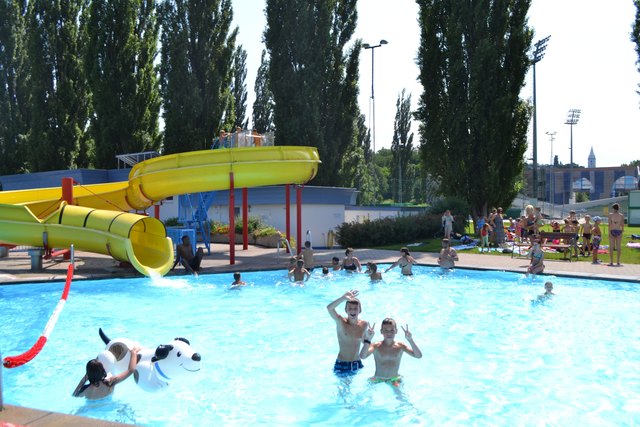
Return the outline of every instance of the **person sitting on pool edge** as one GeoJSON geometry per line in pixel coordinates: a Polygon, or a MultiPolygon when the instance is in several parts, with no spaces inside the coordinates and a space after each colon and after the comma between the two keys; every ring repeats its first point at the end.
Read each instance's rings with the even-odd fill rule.
{"type": "Polygon", "coordinates": [[[543,272],[545,268],[543,261],[544,257],[544,253],[541,248],[538,240],[533,241],[533,246],[531,250],[530,257],[531,259],[529,267],[527,269],[526,275],[532,274],[534,275],[539,274],[543,272]]]}
{"type": "Polygon", "coordinates": [[[400,250],[401,255],[399,259],[395,262],[388,268],[385,271],[385,273],[399,265],[401,268],[401,274],[408,276],[413,275],[412,270],[412,265],[416,263],[416,260],[411,256],[408,248],[402,247],[400,250]]]}
{"type": "Polygon", "coordinates": [[[339,352],[333,368],[335,374],[342,377],[353,375],[363,368],[363,364],[359,356],[361,344],[365,330],[368,324],[366,321],[358,319],[362,309],[360,301],[357,298],[358,290],[350,290],[327,306],[327,310],[336,323],[336,329],[339,347],[339,352]],[[343,317],[336,312],[336,307],[343,302],[345,300],[345,311],[348,317],[343,317]]]}
{"type": "Polygon", "coordinates": [[[204,253],[202,248],[197,248],[196,254],[194,254],[189,236],[185,235],[182,238],[182,244],[176,246],[176,251],[177,253],[176,260],[172,268],[172,271],[176,266],[179,263],[190,273],[197,277],[200,266],[204,253]]]}
{"type": "Polygon", "coordinates": [[[374,354],[375,363],[376,367],[374,376],[369,380],[375,383],[384,382],[397,387],[401,384],[402,376],[398,373],[403,352],[418,359],[422,357],[422,352],[414,341],[408,325],[403,330],[406,338],[410,345],[409,347],[405,343],[396,341],[397,328],[395,320],[391,318],[385,318],[382,322],[380,331],[383,336],[383,340],[375,343],[371,343],[374,333],[375,324],[367,328],[364,333],[364,344],[360,352],[360,359],[366,359],[369,355],[374,354]]]}
{"type": "Polygon", "coordinates": [[[93,359],[88,362],[86,366],[86,373],[72,394],[75,397],[84,397],[89,400],[97,400],[108,396],[113,393],[115,385],[127,379],[135,370],[138,360],[137,354],[140,349],[135,347],[130,350],[131,354],[129,365],[127,370],[113,377],[108,375],[102,363],[97,359],[93,359]]]}
{"type": "Polygon", "coordinates": [[[441,268],[450,269],[455,267],[455,262],[459,260],[457,253],[454,249],[450,247],[450,243],[449,239],[442,239],[442,248],[439,255],[438,259],[438,263],[441,268]]]}

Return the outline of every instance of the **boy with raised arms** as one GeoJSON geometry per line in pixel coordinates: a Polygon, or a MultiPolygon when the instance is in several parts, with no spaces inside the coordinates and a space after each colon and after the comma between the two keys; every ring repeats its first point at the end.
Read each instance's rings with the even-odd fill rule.
{"type": "Polygon", "coordinates": [[[361,311],[361,306],[360,301],[356,298],[358,294],[358,290],[352,290],[347,292],[342,296],[329,304],[327,310],[336,323],[336,329],[339,347],[339,352],[334,365],[334,373],[339,376],[347,376],[354,375],[359,370],[364,367],[360,359],[360,349],[364,333],[368,323],[358,318],[361,311]],[[345,302],[345,306],[346,318],[340,315],[336,312],[336,308],[343,302],[345,302]]]}
{"type": "Polygon", "coordinates": [[[365,360],[369,355],[374,354],[376,368],[374,377],[369,380],[375,383],[385,382],[398,387],[401,383],[402,378],[399,373],[400,362],[403,354],[406,353],[413,357],[418,358],[422,358],[422,353],[413,339],[408,326],[402,328],[409,345],[395,340],[397,332],[397,328],[395,320],[391,318],[385,318],[382,322],[380,333],[383,335],[383,340],[375,343],[371,343],[374,333],[375,324],[367,328],[364,333],[364,344],[360,352],[360,358],[365,360]]]}

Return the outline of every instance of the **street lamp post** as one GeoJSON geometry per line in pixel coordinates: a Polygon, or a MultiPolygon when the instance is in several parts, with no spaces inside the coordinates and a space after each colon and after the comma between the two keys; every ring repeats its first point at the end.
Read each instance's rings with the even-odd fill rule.
{"type": "Polygon", "coordinates": [[[374,85],[374,54],[375,48],[388,44],[387,40],[381,39],[378,45],[371,45],[367,43],[363,44],[363,49],[370,49],[372,54],[371,73],[372,78],[371,81],[371,93],[372,111],[371,122],[370,126],[372,130],[372,135],[373,155],[375,155],[375,108],[374,85]]]}
{"type": "Polygon", "coordinates": [[[545,132],[549,137],[551,145],[550,176],[550,190],[549,201],[551,204],[553,209],[555,210],[554,204],[555,192],[555,185],[554,168],[553,147],[553,143],[555,139],[556,131],[552,132],[545,132]]]}
{"type": "Polygon", "coordinates": [[[573,125],[577,124],[580,118],[581,110],[579,109],[571,109],[568,111],[567,118],[565,124],[570,125],[570,179],[569,200],[573,200],[573,135],[572,131],[573,125]]]}
{"type": "Polygon", "coordinates": [[[533,157],[533,187],[534,185],[533,194],[536,199],[537,199],[539,195],[538,179],[537,148],[537,116],[536,93],[536,64],[543,58],[547,43],[551,36],[547,36],[547,37],[539,41],[534,44],[535,48],[532,59],[531,59],[533,66],[533,157]]]}

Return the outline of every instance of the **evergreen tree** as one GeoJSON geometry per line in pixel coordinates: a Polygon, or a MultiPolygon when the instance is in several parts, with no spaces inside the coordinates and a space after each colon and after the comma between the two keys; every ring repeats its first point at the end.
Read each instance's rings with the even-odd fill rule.
{"type": "MultiPolygon", "coordinates": [[[[634,4],[636,8],[635,20],[632,27],[631,40],[636,45],[635,49],[639,59],[635,64],[640,64],[640,0],[634,0],[634,4]]],[[[640,67],[638,69],[640,72],[640,67]]]]}
{"type": "Polygon", "coordinates": [[[0,159],[0,175],[22,173],[25,169],[25,140],[27,132],[28,106],[28,73],[25,62],[25,43],[26,39],[25,24],[26,2],[15,0],[2,0],[0,4],[0,35],[0,159]]]}
{"type": "Polygon", "coordinates": [[[158,31],[155,0],[92,0],[84,29],[87,39],[85,59],[85,70],[92,93],[93,109],[91,128],[95,147],[96,167],[111,168],[116,166],[116,155],[154,150],[158,149],[160,141],[158,124],[160,99],[157,74],[153,63],[157,53],[158,31]]]}
{"type": "Polygon", "coordinates": [[[165,125],[164,138],[164,153],[172,153],[197,150],[209,148],[218,132],[224,124],[225,116],[233,96],[230,90],[237,28],[231,31],[232,13],[231,0],[165,0],[161,6],[162,40],[160,73],[165,125]]]}
{"type": "Polygon", "coordinates": [[[342,185],[340,178],[345,173],[339,173],[343,158],[354,141],[356,119],[359,113],[357,104],[359,55],[362,43],[356,42],[345,55],[346,46],[354,32],[357,20],[356,0],[267,0],[266,8],[267,26],[263,37],[270,55],[269,81],[275,103],[274,112],[275,140],[278,145],[305,145],[317,147],[323,163],[314,182],[318,185],[342,185]]]}
{"type": "Polygon", "coordinates": [[[87,166],[89,162],[87,140],[85,134],[87,128],[89,96],[81,62],[82,38],[78,27],[82,10],[83,0],[70,0],[62,2],[53,2],[49,0],[33,0],[28,3],[28,52],[30,75],[30,112],[28,146],[28,159],[31,171],[43,171],[87,166]]]}
{"type": "Polygon", "coordinates": [[[420,119],[421,155],[424,168],[439,182],[442,194],[461,198],[469,203],[474,217],[485,214],[488,207],[510,205],[518,190],[517,182],[522,173],[527,142],[527,131],[530,115],[530,106],[519,98],[530,63],[527,53],[531,46],[532,32],[527,25],[527,15],[531,0],[497,0],[481,2],[463,2],[452,0],[419,0],[421,39],[418,55],[421,82],[424,89],[415,118],[420,119]]]}
{"type": "Polygon", "coordinates": [[[274,106],[273,95],[269,87],[269,82],[268,78],[269,72],[269,59],[268,61],[266,50],[263,50],[261,56],[261,63],[257,71],[254,87],[256,98],[253,104],[252,123],[253,121],[253,130],[261,134],[274,130],[273,119],[273,112],[274,106]]]}
{"type": "Polygon", "coordinates": [[[397,180],[397,185],[395,186],[396,202],[403,203],[409,202],[412,197],[412,189],[413,181],[407,178],[416,178],[407,176],[409,162],[412,156],[413,150],[413,133],[410,133],[411,125],[411,95],[405,98],[405,89],[403,89],[396,102],[396,113],[394,123],[394,130],[391,150],[393,155],[392,170],[392,174],[397,180]]]}
{"type": "Polygon", "coordinates": [[[359,188],[358,200],[358,204],[363,205],[370,205],[375,204],[381,201],[379,190],[378,171],[373,162],[372,156],[371,143],[371,135],[365,124],[365,116],[361,113],[356,120],[356,131],[354,137],[354,142],[350,147],[345,154],[341,167],[342,175],[341,180],[344,186],[359,188]]]}
{"type": "Polygon", "coordinates": [[[248,126],[248,118],[246,117],[247,101],[247,88],[246,83],[247,69],[246,65],[247,53],[241,45],[236,48],[233,59],[233,73],[232,90],[234,99],[235,115],[235,120],[234,127],[239,127],[246,130],[248,126]]]}

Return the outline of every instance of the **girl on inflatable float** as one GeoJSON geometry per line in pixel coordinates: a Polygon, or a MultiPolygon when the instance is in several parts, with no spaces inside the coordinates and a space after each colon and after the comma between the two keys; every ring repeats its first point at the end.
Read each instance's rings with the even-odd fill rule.
{"type": "Polygon", "coordinates": [[[111,375],[111,370],[115,361],[114,356],[105,357],[102,352],[97,358],[89,361],[86,366],[86,373],[76,388],[73,393],[73,397],[84,397],[90,400],[96,400],[104,398],[112,394],[114,390],[115,385],[127,379],[134,371],[137,364],[139,347],[134,347],[130,349],[131,355],[127,369],[120,373],[114,376],[111,375]]]}

